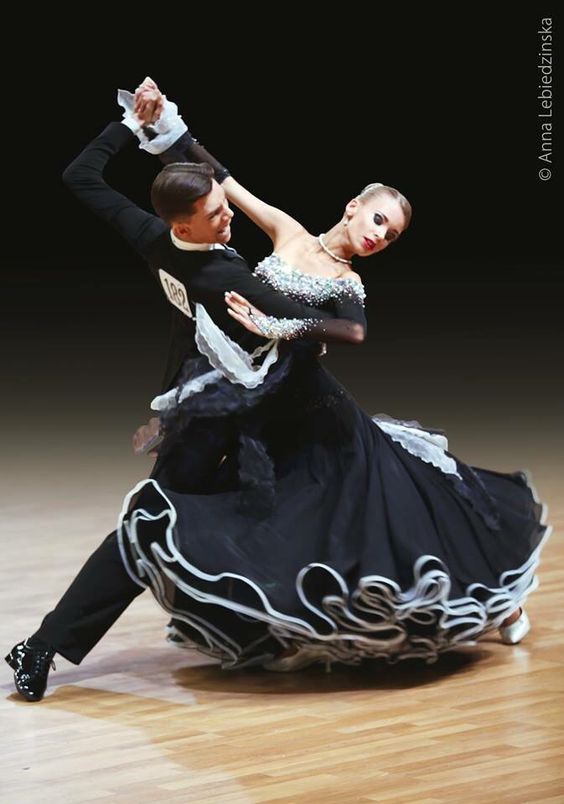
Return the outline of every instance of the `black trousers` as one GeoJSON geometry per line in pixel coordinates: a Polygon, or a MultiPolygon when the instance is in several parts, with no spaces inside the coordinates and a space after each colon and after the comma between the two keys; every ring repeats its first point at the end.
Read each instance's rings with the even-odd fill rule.
{"type": "MultiPolygon", "coordinates": [[[[90,556],[53,610],[46,615],[40,627],[33,636],[52,645],[59,654],[78,665],[134,599],[145,590],[127,575],[122,561],[117,540],[117,534],[114,530],[90,556]]],[[[169,445],[163,442],[151,476],[168,489],[190,493],[200,493],[214,489],[221,459],[232,450],[236,439],[236,430],[233,417],[210,419],[198,419],[191,424],[180,437],[176,435],[169,445]]]]}

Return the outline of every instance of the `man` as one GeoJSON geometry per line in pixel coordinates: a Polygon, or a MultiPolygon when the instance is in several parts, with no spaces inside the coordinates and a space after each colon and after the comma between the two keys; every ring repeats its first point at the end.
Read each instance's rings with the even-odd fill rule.
{"type": "MultiPolygon", "coordinates": [[[[135,140],[135,133],[143,137],[138,120],[127,114],[123,123],[112,123],[86,147],[64,172],[65,185],[89,208],[119,231],[146,261],[172,307],[172,336],[163,384],[164,392],[175,386],[185,359],[196,354],[193,303],[202,304],[214,323],[247,352],[264,345],[264,340],[244,330],[228,313],[224,297],[226,291],[237,291],[267,315],[295,319],[318,319],[327,325],[332,314],[297,303],[253,277],[244,259],[226,246],[231,236],[230,222],[233,215],[219,181],[230,174],[215,161],[215,172],[206,164],[169,164],[159,173],[152,187],[152,202],[160,217],[148,213],[106,184],[102,174],[110,159],[135,140]]],[[[41,701],[55,652],[78,665],[142,589],[127,573],[121,558],[114,530],[89,558],[52,612],[47,614],[38,630],[29,638],[17,644],[5,658],[14,671],[16,689],[27,701],[41,701]]],[[[165,487],[197,492],[207,489],[237,429],[236,416],[217,419],[197,419],[181,437],[170,435],[173,440],[158,456],[152,475],[165,487]]],[[[201,148],[185,131],[184,144],[195,159],[201,157],[201,148]]],[[[320,341],[324,329],[312,327],[304,337],[320,341]]],[[[157,137],[174,139],[174,126],[167,132],[157,132],[157,137]]]]}

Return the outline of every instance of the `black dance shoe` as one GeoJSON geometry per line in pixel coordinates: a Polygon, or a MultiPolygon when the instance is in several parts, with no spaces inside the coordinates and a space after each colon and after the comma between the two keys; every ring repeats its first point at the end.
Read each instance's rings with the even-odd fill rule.
{"type": "Polygon", "coordinates": [[[50,646],[45,643],[35,644],[29,644],[29,639],[14,646],[10,653],[4,659],[14,671],[14,680],[17,691],[28,701],[39,701],[43,698],[47,684],[48,675],[51,667],[56,669],[53,657],[56,651],[50,646]]]}

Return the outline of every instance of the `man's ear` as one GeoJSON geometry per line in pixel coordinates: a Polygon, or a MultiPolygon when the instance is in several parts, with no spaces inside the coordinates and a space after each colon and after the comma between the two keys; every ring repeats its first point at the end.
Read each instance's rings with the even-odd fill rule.
{"type": "Polygon", "coordinates": [[[190,225],[185,222],[177,222],[172,224],[171,229],[173,234],[179,239],[184,240],[190,241],[191,229],[190,225]]]}

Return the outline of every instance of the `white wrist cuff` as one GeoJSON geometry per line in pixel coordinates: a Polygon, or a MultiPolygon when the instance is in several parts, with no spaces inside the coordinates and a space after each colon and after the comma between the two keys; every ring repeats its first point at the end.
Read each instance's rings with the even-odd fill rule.
{"type": "MultiPolygon", "coordinates": [[[[170,129],[165,133],[158,134],[152,139],[148,139],[143,131],[141,133],[139,147],[149,153],[157,155],[162,153],[172,146],[188,129],[181,117],[177,116],[175,121],[171,125],[170,129]]],[[[157,130],[155,125],[151,126],[157,130]]]]}
{"type": "Polygon", "coordinates": [[[174,142],[188,130],[186,125],[178,113],[178,106],[163,96],[164,105],[159,119],[151,125],[157,136],[152,139],[148,138],[143,130],[141,123],[133,111],[134,105],[134,94],[124,90],[118,90],[117,97],[118,104],[124,109],[122,123],[128,127],[140,141],[139,147],[151,154],[158,155],[170,148],[174,142]]]}

